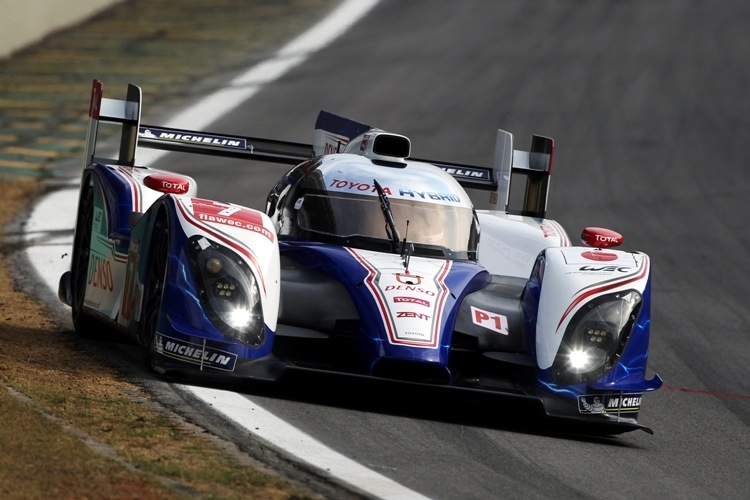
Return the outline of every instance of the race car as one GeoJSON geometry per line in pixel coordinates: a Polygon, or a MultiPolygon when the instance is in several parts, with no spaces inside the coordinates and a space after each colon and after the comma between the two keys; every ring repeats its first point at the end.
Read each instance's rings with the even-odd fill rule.
{"type": "Polygon", "coordinates": [[[581,246],[574,245],[561,225],[545,216],[555,141],[534,134],[528,151],[514,150],[512,134],[499,129],[492,166],[477,166],[411,158],[410,139],[323,110],[317,118],[312,145],[140,124],[142,89],[130,84],[124,100],[104,98],[102,82],[94,80],[71,267],[60,279],[59,298],[71,307],[75,331],[91,337],[113,329],[141,345],[156,373],[225,381],[279,381],[289,372],[310,371],[434,386],[519,399],[541,405],[549,416],[615,434],[638,429],[651,430],[637,421],[643,394],[661,387],[659,375],[647,376],[650,328],[651,266],[646,253],[619,250],[623,236],[606,228],[588,227],[581,232],[581,246]],[[197,197],[194,178],[136,164],[138,146],[286,164],[291,168],[269,191],[265,212],[226,202],[197,197]],[[99,122],[120,124],[119,153],[114,159],[96,156],[99,122]]]}

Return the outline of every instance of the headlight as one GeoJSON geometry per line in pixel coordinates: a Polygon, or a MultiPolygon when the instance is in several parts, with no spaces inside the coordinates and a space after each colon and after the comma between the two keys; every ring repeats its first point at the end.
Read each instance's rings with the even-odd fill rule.
{"type": "Polygon", "coordinates": [[[576,313],[567,328],[560,347],[552,367],[554,381],[559,384],[566,385],[596,380],[612,368],[621,355],[633,328],[641,303],[641,296],[637,291],[632,290],[603,296],[593,300],[576,313]]]}
{"type": "Polygon", "coordinates": [[[194,236],[188,240],[189,253],[199,287],[200,299],[206,314],[219,330],[226,335],[254,347],[262,345],[265,339],[265,333],[259,287],[256,279],[244,261],[232,251],[201,236],[194,236]]]}

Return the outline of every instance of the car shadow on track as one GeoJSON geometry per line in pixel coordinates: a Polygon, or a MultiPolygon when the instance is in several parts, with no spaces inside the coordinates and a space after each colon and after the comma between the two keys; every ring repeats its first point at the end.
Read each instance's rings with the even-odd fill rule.
{"type": "Polygon", "coordinates": [[[279,383],[250,382],[246,380],[234,382],[223,382],[219,379],[201,379],[157,374],[147,367],[146,357],[141,348],[119,335],[111,334],[97,339],[79,339],[79,343],[88,346],[90,352],[129,378],[187,385],[195,385],[227,390],[244,394],[381,414],[534,435],[628,447],[635,446],[608,430],[592,428],[584,424],[559,420],[547,416],[538,402],[483,392],[469,392],[436,385],[415,384],[361,377],[342,376],[327,372],[289,371],[279,383]]]}
{"type": "Polygon", "coordinates": [[[563,421],[549,417],[544,413],[541,404],[495,394],[467,392],[443,387],[376,379],[343,377],[323,372],[290,372],[277,384],[196,384],[226,389],[251,395],[374,413],[527,434],[629,447],[631,444],[618,438],[611,430],[595,429],[579,423],[563,421]]]}

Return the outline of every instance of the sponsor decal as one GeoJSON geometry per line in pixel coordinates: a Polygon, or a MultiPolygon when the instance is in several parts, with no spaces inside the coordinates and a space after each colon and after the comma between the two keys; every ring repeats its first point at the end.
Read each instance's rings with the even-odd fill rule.
{"type": "Polygon", "coordinates": [[[420,285],[422,280],[421,276],[405,273],[395,273],[396,280],[401,283],[408,285],[420,285]]]}
{"type": "Polygon", "coordinates": [[[618,259],[618,255],[612,253],[600,251],[586,251],[581,253],[581,256],[589,260],[596,261],[610,261],[618,259]]]}
{"type": "Polygon", "coordinates": [[[626,273],[631,271],[633,267],[627,266],[617,266],[613,265],[603,266],[594,266],[584,265],[579,268],[579,271],[586,273],[604,273],[619,272],[626,273]]]}
{"type": "Polygon", "coordinates": [[[411,190],[399,189],[399,195],[402,197],[408,197],[425,200],[426,199],[436,201],[461,202],[460,198],[456,194],[447,193],[427,192],[411,190]]]}
{"type": "Polygon", "coordinates": [[[144,184],[150,188],[161,192],[175,194],[184,194],[188,192],[190,185],[188,179],[178,175],[168,174],[153,174],[144,178],[144,184]]]}
{"type": "Polygon", "coordinates": [[[409,311],[397,311],[397,318],[414,318],[428,321],[430,320],[430,316],[426,314],[409,311]]]}
{"type": "Polygon", "coordinates": [[[578,405],[579,413],[584,414],[625,413],[632,412],[637,412],[640,410],[642,394],[613,393],[613,394],[584,395],[578,396],[578,405]]]}
{"type": "MultiPolygon", "coordinates": [[[[377,193],[376,185],[365,182],[359,182],[337,179],[333,179],[330,183],[329,187],[340,190],[355,191],[362,192],[377,193]]],[[[388,186],[383,186],[383,192],[387,195],[393,195],[391,190],[388,186]]]]}
{"type": "Polygon", "coordinates": [[[444,281],[452,266],[452,261],[432,261],[421,264],[423,269],[407,272],[379,272],[382,268],[392,265],[393,256],[358,252],[352,249],[346,248],[368,272],[364,282],[378,308],[388,340],[391,344],[434,349],[439,343],[446,302],[450,294],[444,281]],[[414,311],[416,305],[426,308],[420,311],[414,311]]]}
{"type": "Polygon", "coordinates": [[[405,292],[413,292],[424,295],[432,297],[436,296],[436,291],[426,288],[410,285],[387,285],[382,289],[386,292],[398,291],[405,292]]]}
{"type": "MultiPolygon", "coordinates": [[[[444,202],[460,203],[460,197],[452,193],[445,193],[422,191],[399,188],[397,196],[404,198],[411,198],[421,200],[439,201],[444,202]]],[[[376,194],[377,190],[373,184],[366,182],[359,182],[341,179],[332,179],[329,184],[329,188],[341,191],[351,191],[365,193],[376,194]]],[[[383,186],[383,192],[389,196],[394,196],[395,191],[388,186],[383,186]]]]}
{"type": "Polygon", "coordinates": [[[150,139],[154,139],[175,142],[198,144],[236,149],[247,149],[247,140],[241,138],[199,133],[188,131],[179,131],[156,128],[139,127],[139,137],[150,139]]]}
{"type": "Polygon", "coordinates": [[[614,231],[605,228],[595,227],[588,227],[583,230],[581,237],[582,242],[588,246],[600,248],[604,248],[621,245],[623,243],[623,239],[622,235],[614,231]]]}
{"type": "Polygon", "coordinates": [[[271,241],[274,240],[273,232],[263,226],[263,219],[260,213],[256,211],[235,205],[231,205],[207,200],[197,199],[193,199],[192,203],[193,207],[193,212],[197,219],[204,222],[221,224],[244,229],[252,231],[262,235],[271,241]]]}
{"type": "Polygon", "coordinates": [[[559,235],[557,231],[552,227],[546,224],[542,223],[539,227],[543,234],[544,238],[552,237],[557,238],[559,238],[559,235]]]}
{"type": "Polygon", "coordinates": [[[112,292],[114,288],[114,282],[111,264],[110,260],[103,257],[97,254],[93,253],[91,255],[91,262],[89,268],[88,285],[108,292],[112,292]]]}
{"type": "Polygon", "coordinates": [[[403,303],[414,304],[423,306],[430,307],[430,302],[426,300],[420,298],[408,296],[394,296],[393,299],[394,303],[403,303]]]}
{"type": "Polygon", "coordinates": [[[104,221],[104,212],[102,208],[98,207],[94,207],[93,212],[92,232],[95,234],[103,234],[102,228],[102,224],[104,221]]]}
{"type": "Polygon", "coordinates": [[[474,324],[499,333],[503,335],[509,335],[508,320],[506,316],[488,311],[472,306],[471,309],[472,320],[474,324]]]}
{"type": "Polygon", "coordinates": [[[226,371],[234,371],[237,359],[237,355],[233,353],[212,347],[205,343],[201,344],[186,342],[157,333],[156,344],[155,348],[157,353],[169,357],[205,368],[211,368],[226,371]]]}
{"type": "Polygon", "coordinates": [[[474,179],[489,181],[491,180],[491,173],[490,169],[474,168],[466,166],[460,167],[457,166],[437,165],[447,173],[453,176],[474,179]]]}
{"type": "Polygon", "coordinates": [[[489,203],[492,205],[497,205],[498,201],[498,196],[497,192],[494,192],[494,191],[490,193],[489,199],[489,203]]]}
{"type": "Polygon", "coordinates": [[[324,149],[323,154],[331,154],[340,153],[346,146],[349,142],[349,138],[345,136],[341,135],[337,135],[329,133],[325,133],[325,138],[324,149]]]}
{"type": "Polygon", "coordinates": [[[601,243],[609,245],[610,244],[618,244],[620,241],[620,239],[613,236],[597,234],[595,234],[594,237],[594,241],[597,243],[601,243]]]}

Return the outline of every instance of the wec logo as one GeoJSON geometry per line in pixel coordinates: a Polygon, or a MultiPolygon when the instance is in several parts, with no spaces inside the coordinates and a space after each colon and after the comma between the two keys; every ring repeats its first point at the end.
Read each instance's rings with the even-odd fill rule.
{"type": "Polygon", "coordinates": [[[624,273],[629,272],[632,268],[628,266],[616,266],[612,265],[606,266],[594,266],[584,265],[579,268],[579,271],[588,272],[620,272],[624,273]]]}

